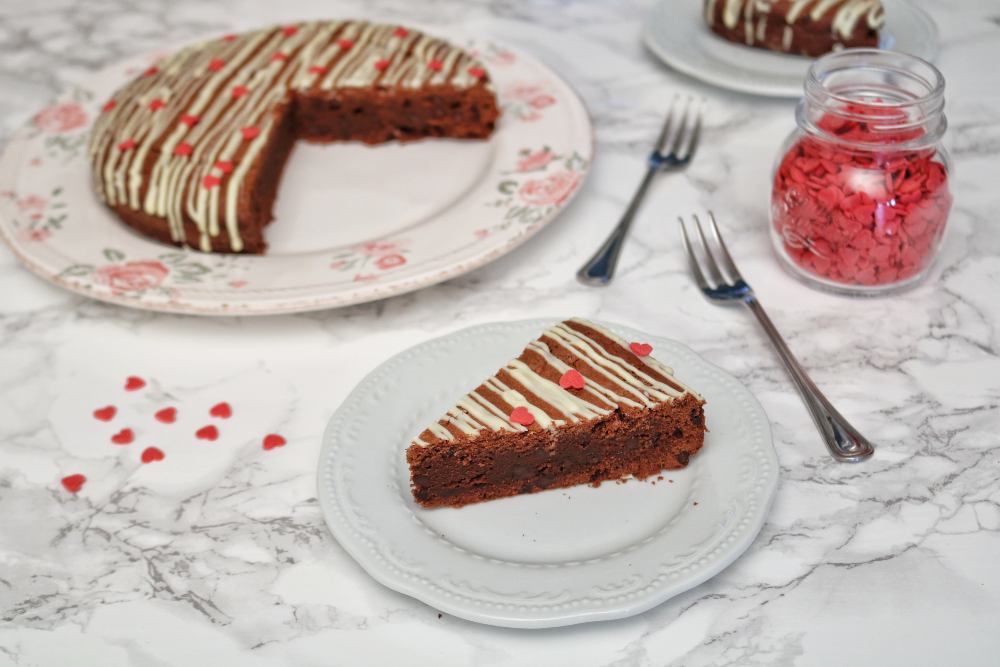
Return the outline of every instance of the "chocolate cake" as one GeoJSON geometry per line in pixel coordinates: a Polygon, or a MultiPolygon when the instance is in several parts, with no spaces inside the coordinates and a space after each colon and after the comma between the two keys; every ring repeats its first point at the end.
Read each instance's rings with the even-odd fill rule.
{"type": "Polygon", "coordinates": [[[549,328],[517,357],[462,399],[415,439],[406,451],[414,499],[424,507],[459,506],[487,500],[553,488],[618,479],[631,475],[639,478],[686,466],[690,457],[702,447],[705,430],[702,398],[673,377],[672,370],[650,356],[651,345],[626,342],[605,328],[580,319],[570,319],[549,328]]]}
{"type": "Polygon", "coordinates": [[[266,248],[262,229],[270,221],[279,178],[294,141],[359,141],[367,144],[435,137],[481,139],[491,136],[499,113],[490,80],[483,65],[461,49],[415,30],[360,21],[316,21],[230,35],[183,49],[144,72],[121,89],[104,106],[90,136],[89,153],[98,196],[128,225],[153,238],[206,251],[260,253],[266,248]]]}
{"type": "Polygon", "coordinates": [[[705,19],[712,30],[725,39],[755,47],[787,53],[814,57],[836,50],[853,47],[878,47],[879,31],[884,26],[884,10],[880,0],[704,0],[705,19]]]}

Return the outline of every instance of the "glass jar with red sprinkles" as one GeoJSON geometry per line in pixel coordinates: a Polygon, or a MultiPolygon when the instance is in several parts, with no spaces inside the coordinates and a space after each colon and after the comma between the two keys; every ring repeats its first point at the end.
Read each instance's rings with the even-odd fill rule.
{"type": "Polygon", "coordinates": [[[798,128],[786,140],[775,168],[771,204],[772,238],[775,248],[794,273],[821,287],[851,294],[873,294],[912,285],[925,276],[940,245],[952,201],[949,185],[950,160],[940,142],[946,128],[943,75],[931,64],[910,55],[873,49],[850,49],[815,60],[808,73],[796,115],[798,128]]]}

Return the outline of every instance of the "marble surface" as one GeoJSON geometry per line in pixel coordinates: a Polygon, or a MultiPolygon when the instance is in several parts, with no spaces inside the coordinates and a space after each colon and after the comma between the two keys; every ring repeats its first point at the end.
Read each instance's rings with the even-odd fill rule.
{"type": "Polygon", "coordinates": [[[939,63],[947,78],[956,202],[944,251],[929,280],[911,292],[876,300],[852,300],[814,292],[785,275],[771,254],[766,229],[768,173],[779,143],[792,126],[793,101],[760,99],[714,90],[662,67],[637,39],[646,3],[509,2],[309,0],[294,3],[94,0],[37,0],[0,5],[0,135],[6,137],[60,90],[117,58],[225,29],[327,15],[370,16],[422,23],[446,33],[456,27],[510,42],[541,56],[575,85],[593,113],[599,150],[591,180],[569,211],[528,245],[483,270],[417,293],[344,310],[262,319],[202,319],[144,313],[96,303],[53,288],[22,269],[4,248],[0,255],[0,665],[378,664],[735,665],[758,664],[995,664],[1000,647],[1000,357],[1000,231],[995,216],[1000,207],[1000,7],[988,0],[921,3],[939,23],[943,46],[939,63]],[[409,345],[473,323],[561,314],[598,317],[676,338],[740,378],[760,399],[772,422],[782,479],[769,521],[746,555],[716,578],[644,614],[626,620],[547,631],[514,631],[481,626],[450,617],[372,582],[329,536],[315,499],[315,468],[321,433],[331,413],[355,383],[383,359],[409,345]],[[711,206],[720,218],[745,272],[814,379],[879,449],[875,459],[858,467],[831,463],[788,379],[747,313],[706,305],[686,276],[672,216],[711,206]],[[667,100],[687,90],[706,96],[711,109],[704,148],[688,173],[658,181],[634,229],[617,282],[607,290],[584,289],[571,278],[629,198],[667,100]],[[135,426],[137,443],[115,449],[107,439],[124,423],[135,426]],[[61,489],[59,478],[79,471],[90,479],[76,497],[61,489]],[[158,444],[169,456],[146,467],[138,461],[144,443],[158,444]],[[211,420],[221,428],[217,442],[197,441],[192,433],[211,420]],[[235,412],[228,420],[208,418],[207,409],[225,399],[235,412]],[[90,412],[109,403],[119,408],[113,423],[95,421],[90,412]],[[175,425],[160,424],[152,414],[169,404],[179,409],[175,425]],[[122,391],[128,374],[149,380],[143,391],[122,391]],[[280,433],[288,444],[265,452],[261,437],[280,433]]]}

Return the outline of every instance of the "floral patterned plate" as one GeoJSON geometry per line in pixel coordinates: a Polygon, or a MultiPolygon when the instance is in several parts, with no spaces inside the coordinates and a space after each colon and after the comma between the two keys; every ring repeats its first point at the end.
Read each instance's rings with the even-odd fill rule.
{"type": "Polygon", "coordinates": [[[592,129],[585,107],[569,86],[551,70],[525,54],[489,43],[470,41],[466,46],[485,61],[496,86],[503,112],[497,132],[488,142],[433,140],[406,145],[298,144],[281,181],[273,225],[267,231],[270,248],[265,256],[208,254],[166,246],[136,234],[105,209],[91,189],[86,144],[89,126],[115,88],[165,54],[152,54],[109,68],[42,111],[12,139],[0,161],[0,235],[28,268],[56,284],[91,297],[143,309],[197,314],[244,315],[306,311],[366,302],[421,288],[475,269],[506,254],[551,222],[579,189],[589,167],[593,149],[592,129]]]}

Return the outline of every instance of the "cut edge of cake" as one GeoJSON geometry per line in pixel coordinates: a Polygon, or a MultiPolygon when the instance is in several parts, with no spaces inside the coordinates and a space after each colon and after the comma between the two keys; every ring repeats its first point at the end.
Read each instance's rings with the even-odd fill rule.
{"type": "Polygon", "coordinates": [[[645,478],[667,469],[683,468],[705,442],[704,398],[675,378],[671,369],[651,356],[651,345],[626,341],[603,326],[576,317],[553,325],[526,346],[518,356],[462,398],[413,440],[406,451],[414,500],[426,507],[457,507],[481,501],[586,483],[591,484],[628,477],[645,478]]]}

